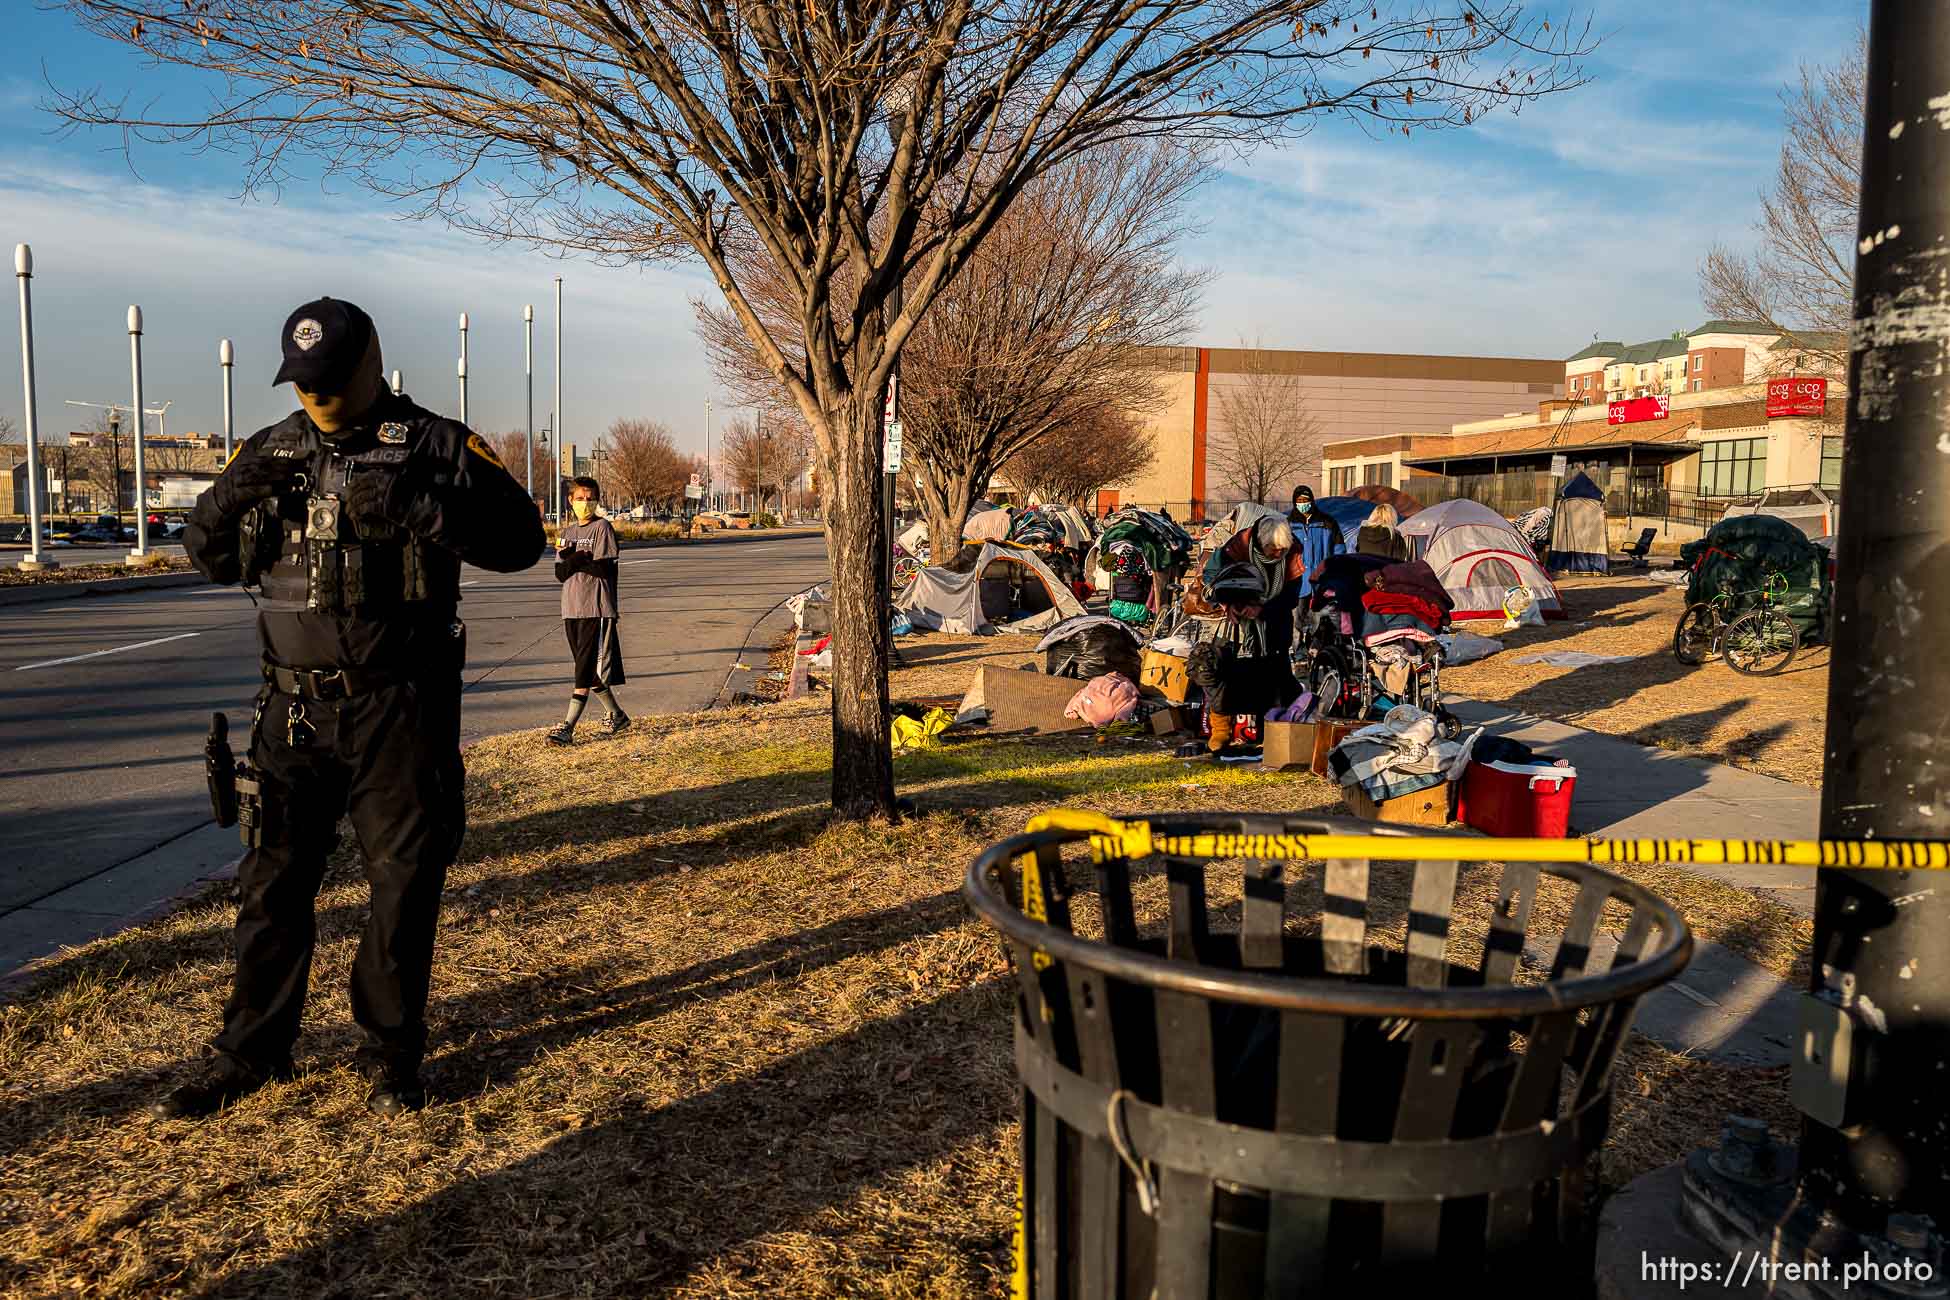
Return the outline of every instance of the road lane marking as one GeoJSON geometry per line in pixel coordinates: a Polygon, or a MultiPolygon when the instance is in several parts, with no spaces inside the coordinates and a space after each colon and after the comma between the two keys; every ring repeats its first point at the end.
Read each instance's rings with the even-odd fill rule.
{"type": "Polygon", "coordinates": [[[459,586],[463,588],[477,585],[482,579],[475,579],[461,582],[459,586]]]}
{"type": "Polygon", "coordinates": [[[646,563],[656,562],[663,557],[647,557],[649,558],[636,559],[624,561],[619,561],[619,567],[623,566],[646,563]]]}
{"type": "Polygon", "coordinates": [[[13,671],[21,671],[62,665],[181,640],[201,635],[201,632],[188,632],[69,657],[17,666],[13,671]]]}

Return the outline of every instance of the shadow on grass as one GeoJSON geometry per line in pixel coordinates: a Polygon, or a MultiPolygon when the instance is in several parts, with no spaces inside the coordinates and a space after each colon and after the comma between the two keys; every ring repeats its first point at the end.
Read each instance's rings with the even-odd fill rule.
{"type": "MultiPolygon", "coordinates": [[[[1013,1120],[1015,1096],[991,1061],[1005,1059],[1010,997],[1007,981],[996,979],[965,987],[666,1105],[619,1114],[592,1127],[567,1133],[539,1153],[485,1176],[464,1178],[382,1217],[338,1226],[323,1241],[205,1287],[202,1296],[468,1292],[490,1277],[516,1294],[572,1289],[603,1294],[644,1295],[767,1233],[804,1227],[865,1189],[969,1147],[1013,1120]],[[895,1075],[918,1062],[926,1068],[896,1087],[895,1075]]],[[[988,1252],[998,1268],[1004,1241],[956,1243],[988,1252]]]]}

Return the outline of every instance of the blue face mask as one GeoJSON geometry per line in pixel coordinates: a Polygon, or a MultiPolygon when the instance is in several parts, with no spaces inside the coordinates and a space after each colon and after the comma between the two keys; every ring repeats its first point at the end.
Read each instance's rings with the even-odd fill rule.
{"type": "Polygon", "coordinates": [[[1297,511],[1304,515],[1310,513],[1313,507],[1313,503],[1308,500],[1300,500],[1295,503],[1295,507],[1297,511]]]}

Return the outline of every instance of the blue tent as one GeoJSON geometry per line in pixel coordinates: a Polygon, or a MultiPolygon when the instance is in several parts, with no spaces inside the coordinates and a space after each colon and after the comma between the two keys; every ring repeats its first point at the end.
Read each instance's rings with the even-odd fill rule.
{"type": "Polygon", "coordinates": [[[1356,548],[1358,530],[1375,508],[1375,503],[1358,498],[1346,496],[1330,496],[1314,500],[1314,509],[1328,518],[1340,529],[1346,549],[1351,552],[1356,548]]]}
{"type": "Polygon", "coordinates": [[[1587,475],[1580,472],[1567,481],[1561,491],[1552,518],[1547,567],[1552,572],[1608,573],[1608,538],[1603,493],[1587,475]]]}

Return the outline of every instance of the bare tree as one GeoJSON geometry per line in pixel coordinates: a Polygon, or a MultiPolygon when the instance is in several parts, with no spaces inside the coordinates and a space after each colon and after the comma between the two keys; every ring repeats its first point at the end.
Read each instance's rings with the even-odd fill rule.
{"type": "Polygon", "coordinates": [[[7,444],[22,440],[20,433],[12,417],[0,413],[0,444],[7,444]]]}
{"type": "Polygon", "coordinates": [[[1060,427],[1050,431],[1018,450],[1002,467],[1003,474],[1024,493],[1044,502],[1069,504],[1090,510],[1097,491],[1126,483],[1150,466],[1156,449],[1156,438],[1131,412],[1109,402],[1076,412],[1060,427]]]}
{"type": "Polygon", "coordinates": [[[845,816],[894,815],[887,676],[889,579],[882,536],[880,409],[901,345],[1028,184],[1085,152],[1118,140],[1177,137],[1246,146],[1339,114],[1388,132],[1466,124],[1483,112],[1579,84],[1589,41],[1507,3],[1432,16],[1423,5],[1394,0],[1385,20],[1371,0],[1150,0],[1047,0],[1039,4],[866,0],[862,5],[700,5],[688,0],[288,0],[214,8],[175,0],[57,0],[88,29],[209,77],[216,105],[189,120],[148,118],[92,93],[64,95],[56,106],[73,121],[240,150],[251,186],[277,185],[300,153],[483,234],[628,260],[699,258],[815,437],[827,495],[834,631],[833,803],[845,816]],[[736,253],[753,247],[787,276],[804,347],[774,334],[748,290],[736,253]],[[833,292],[842,272],[855,288],[843,299],[833,292]]]}
{"type": "Polygon", "coordinates": [[[690,472],[690,461],[677,451],[671,432],[661,423],[647,420],[619,419],[603,434],[602,485],[606,499],[663,505],[681,497],[690,472]]]}
{"type": "Polygon", "coordinates": [[[1750,254],[1720,246],[1712,247],[1699,269],[1701,296],[1708,311],[1718,317],[1759,322],[1789,337],[1780,368],[1796,366],[1838,376],[1846,372],[1858,217],[1866,64],[1866,33],[1831,67],[1801,66],[1799,83],[1781,92],[1786,131],[1773,184],[1762,195],[1756,249],[1750,254]]]}
{"type": "MultiPolygon", "coordinates": [[[[953,551],[970,508],[998,465],[1053,429],[1075,424],[1112,397],[1136,412],[1157,405],[1163,392],[1135,361],[1140,349],[1178,343],[1193,324],[1204,275],[1178,266],[1174,246],[1189,225],[1184,209],[1192,190],[1209,173],[1204,159],[1183,149],[1148,141],[1125,141],[1092,151],[1031,182],[920,321],[901,351],[899,410],[904,429],[902,495],[919,503],[929,523],[933,554],[953,551]]],[[[787,399],[737,319],[727,308],[696,302],[700,333],[720,380],[749,401],[787,399]]],[[[805,347],[790,286],[776,270],[755,267],[749,278],[775,335],[805,347]]],[[[853,287],[841,276],[836,295],[853,287]]]]}
{"type": "Polygon", "coordinates": [[[124,471],[130,467],[132,459],[132,444],[122,428],[120,412],[102,411],[95,416],[92,427],[86,431],[88,446],[73,449],[71,461],[75,479],[87,485],[98,514],[120,514],[122,509],[121,489],[124,471]]]}
{"type": "Polygon", "coordinates": [[[1217,387],[1217,427],[1211,435],[1208,454],[1220,481],[1236,493],[1236,499],[1265,503],[1284,493],[1297,476],[1311,476],[1319,466],[1327,433],[1308,409],[1299,375],[1280,373],[1272,356],[1257,344],[1245,350],[1246,361],[1242,379],[1217,387]]]}
{"type": "Polygon", "coordinates": [[[804,473],[810,460],[807,434],[803,427],[787,418],[775,417],[762,423],[738,417],[725,424],[722,441],[723,467],[730,482],[740,490],[756,497],[761,508],[775,491],[783,504],[784,490],[804,473]]]}
{"type": "Polygon", "coordinates": [[[145,472],[176,474],[213,471],[221,469],[222,452],[174,441],[160,443],[151,439],[145,442],[145,472]]]}
{"type": "MultiPolygon", "coordinates": [[[[515,480],[529,491],[531,497],[536,494],[529,483],[528,440],[525,430],[510,430],[483,436],[497,457],[515,480]]],[[[541,473],[537,475],[537,479],[545,477],[548,457],[541,454],[538,446],[536,461],[541,473]]]]}

